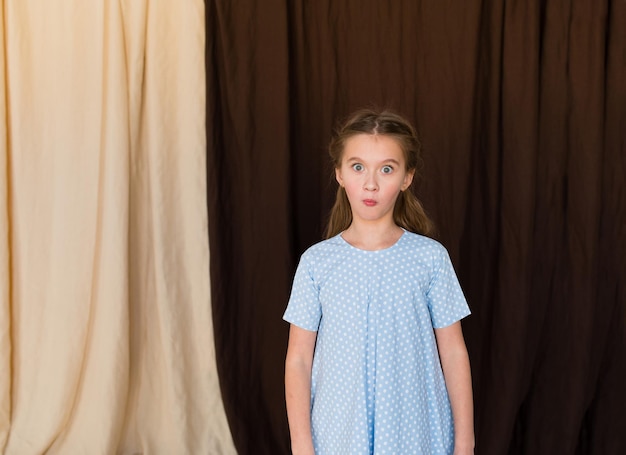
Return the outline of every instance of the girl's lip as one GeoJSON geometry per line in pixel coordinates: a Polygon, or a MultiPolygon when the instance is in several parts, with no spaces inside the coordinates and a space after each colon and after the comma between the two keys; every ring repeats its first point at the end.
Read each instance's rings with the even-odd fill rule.
{"type": "Polygon", "coordinates": [[[371,199],[367,199],[363,200],[363,202],[366,206],[372,206],[376,205],[376,201],[371,199]]]}

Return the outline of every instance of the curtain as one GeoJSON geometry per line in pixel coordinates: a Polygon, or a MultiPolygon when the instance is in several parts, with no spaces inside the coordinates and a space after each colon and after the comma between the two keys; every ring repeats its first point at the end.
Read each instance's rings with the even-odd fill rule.
{"type": "Polygon", "coordinates": [[[626,400],[626,298],[623,279],[626,275],[626,28],[626,3],[615,1],[580,0],[535,2],[451,1],[241,1],[207,1],[208,179],[212,289],[218,367],[228,421],[239,453],[288,453],[289,443],[283,392],[283,364],[289,327],[281,320],[298,256],[320,238],[335,191],[326,146],[336,121],[362,106],[390,107],[406,115],[420,130],[425,160],[416,191],[438,227],[436,236],[449,250],[473,313],[463,324],[473,369],[477,454],[609,454],[626,452],[626,421],[622,408],[626,400]]]}
{"type": "Polygon", "coordinates": [[[215,363],[209,282],[205,115],[204,3],[200,1],[68,1],[4,0],[1,9],[0,98],[0,374],[0,452],[7,454],[78,453],[101,454],[235,453],[221,402],[215,363]]]}

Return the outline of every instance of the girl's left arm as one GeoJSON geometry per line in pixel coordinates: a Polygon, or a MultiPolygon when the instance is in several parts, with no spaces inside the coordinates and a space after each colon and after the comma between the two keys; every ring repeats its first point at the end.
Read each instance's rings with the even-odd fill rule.
{"type": "Polygon", "coordinates": [[[455,440],[454,455],[474,454],[474,432],[472,384],[469,358],[463,335],[460,321],[457,322],[447,327],[435,329],[439,354],[452,409],[455,432],[455,440]]]}

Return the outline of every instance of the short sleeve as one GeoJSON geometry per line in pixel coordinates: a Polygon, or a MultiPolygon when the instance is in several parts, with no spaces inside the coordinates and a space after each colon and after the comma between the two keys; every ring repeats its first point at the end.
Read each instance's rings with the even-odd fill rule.
{"type": "Polygon", "coordinates": [[[317,332],[322,314],[319,296],[319,288],[315,281],[313,267],[310,256],[305,253],[301,258],[294,277],[291,293],[286,311],[283,316],[284,320],[306,330],[317,332]]]}
{"type": "Polygon", "coordinates": [[[448,253],[442,245],[439,251],[435,258],[434,267],[434,272],[426,296],[431,316],[432,324],[434,328],[441,328],[446,327],[462,319],[471,313],[468,305],[461,288],[448,253]]]}

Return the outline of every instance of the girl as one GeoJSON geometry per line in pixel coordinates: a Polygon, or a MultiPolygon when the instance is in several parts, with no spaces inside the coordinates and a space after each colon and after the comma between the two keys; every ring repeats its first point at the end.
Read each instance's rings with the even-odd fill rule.
{"type": "Polygon", "coordinates": [[[302,256],[295,275],[291,295],[284,317],[291,325],[285,368],[285,390],[293,454],[472,454],[474,445],[472,391],[469,360],[459,321],[470,313],[445,247],[424,235],[430,232],[431,223],[410,189],[420,157],[419,143],[414,129],[405,119],[389,111],[361,110],[352,115],[337,132],[329,147],[339,188],[326,233],[327,239],[309,248],[302,256]]]}

